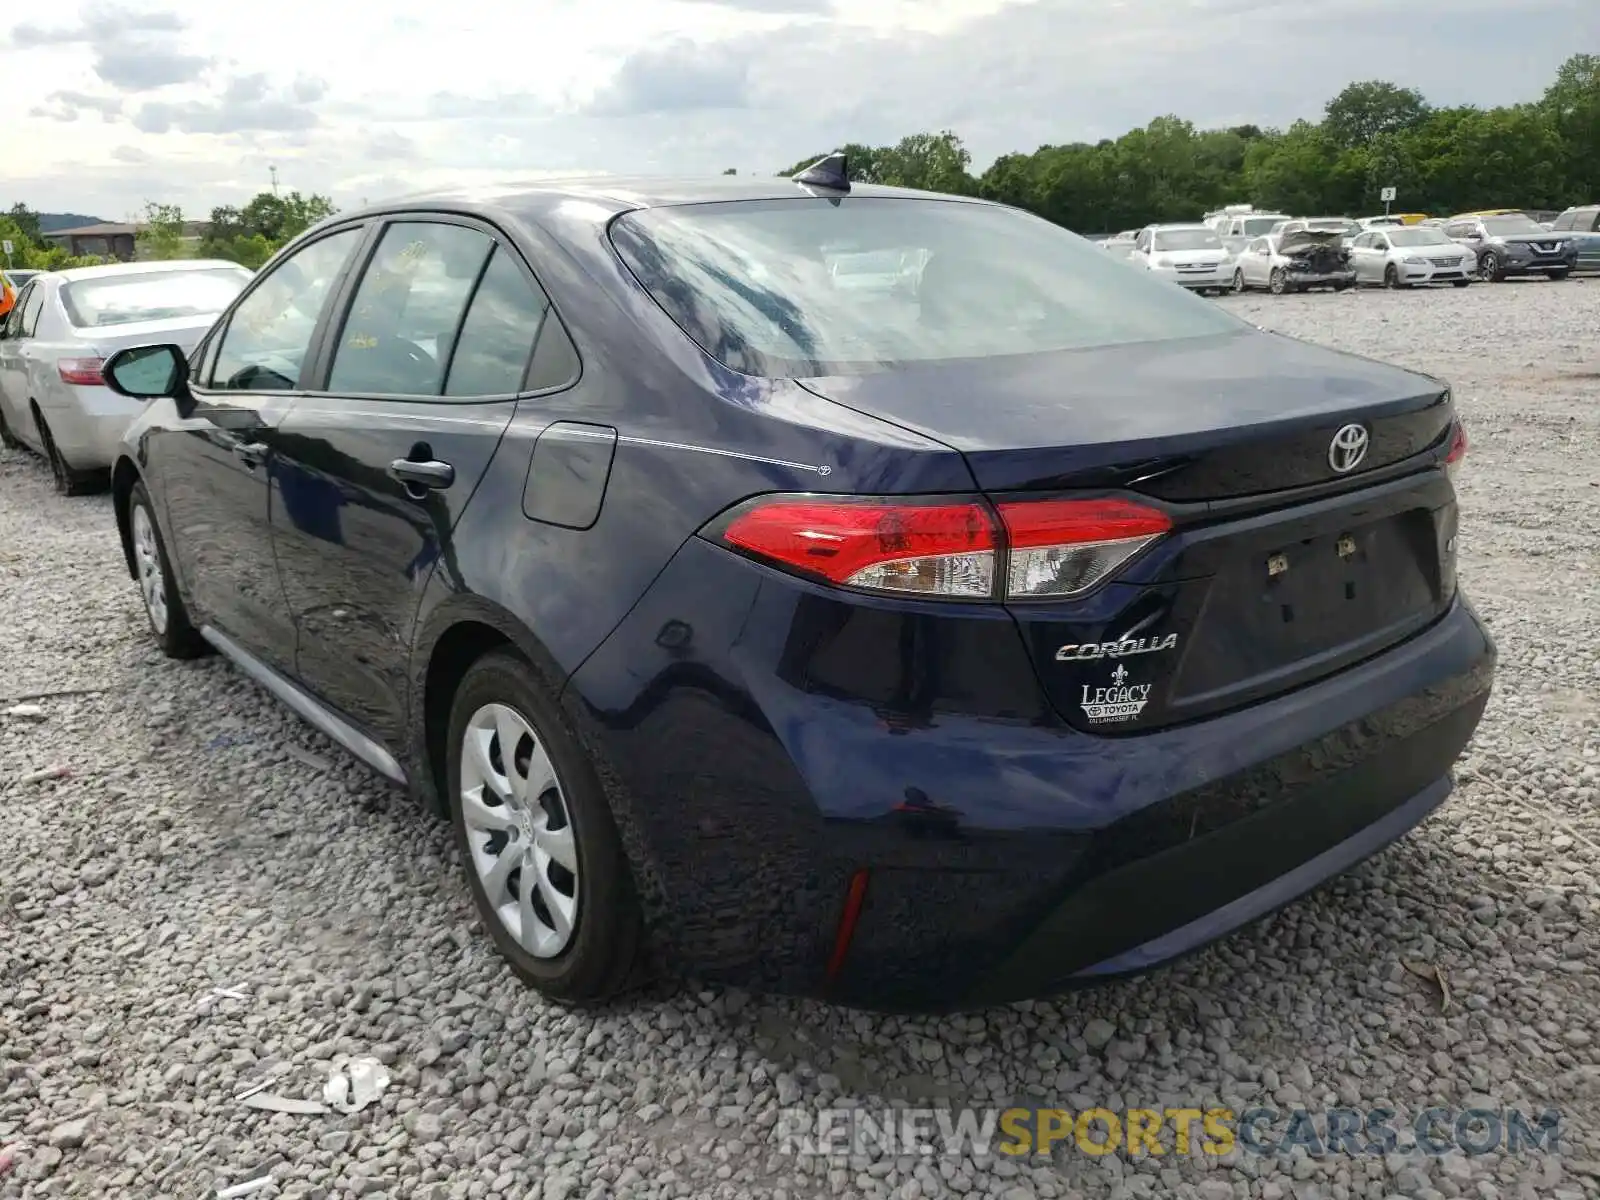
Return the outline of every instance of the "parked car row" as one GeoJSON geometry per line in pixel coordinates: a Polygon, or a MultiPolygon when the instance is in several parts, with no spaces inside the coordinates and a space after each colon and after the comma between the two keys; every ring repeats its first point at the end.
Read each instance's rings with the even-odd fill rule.
{"type": "MultiPolygon", "coordinates": [[[[1276,335],[1118,263],[1052,224],[990,202],[850,183],[842,154],[793,178],[593,179],[420,196],[340,214],[299,236],[253,277],[142,279],[168,297],[133,340],[106,278],[48,278],[18,339],[38,339],[49,304],[72,347],[16,356],[133,406],[110,473],[115,527],[154,640],[174,659],[217,651],[332,740],[448,817],[481,924],[522,979],[561,1001],[597,1001],[658,970],[881,1009],[968,1008],[1009,1002],[1153,967],[1272,911],[1400,837],[1440,805],[1489,696],[1496,650],[1457,586],[1455,474],[1468,447],[1444,381],[1276,335]]],[[[1214,269],[1216,247],[1151,237],[1151,252],[1214,269]]],[[[44,415],[12,373],[6,411],[44,415]]]]}
{"type": "Polygon", "coordinates": [[[1356,220],[1344,217],[1295,217],[1236,206],[1197,223],[1152,225],[1118,234],[1099,243],[1108,254],[1193,290],[1215,293],[1260,288],[1277,294],[1320,288],[1340,290],[1359,284],[1401,288],[1447,283],[1464,288],[1475,280],[1494,282],[1533,274],[1560,281],[1577,270],[1600,270],[1600,205],[1566,210],[1545,227],[1521,211],[1495,211],[1438,219],[1410,213],[1356,220]]]}

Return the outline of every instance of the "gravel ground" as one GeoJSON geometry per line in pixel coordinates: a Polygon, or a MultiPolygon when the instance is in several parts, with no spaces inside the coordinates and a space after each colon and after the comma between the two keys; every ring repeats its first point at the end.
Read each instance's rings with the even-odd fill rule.
{"type": "Polygon", "coordinates": [[[0,712],[30,692],[81,687],[0,722],[0,1196],[198,1196],[277,1159],[272,1196],[453,1198],[926,1196],[1025,1197],[1591,1197],[1600,1195],[1600,727],[1600,350],[1600,281],[1220,301],[1261,324],[1452,378],[1474,442],[1463,478],[1463,579],[1501,643],[1500,683],[1451,803],[1410,838],[1316,895],[1163,973],[1056,1000],[937,1020],[890,1018],[722,991],[658,991],[599,1014],[565,1013],[519,988],[479,935],[447,831],[296,721],[221,661],[169,664],[154,650],[116,545],[108,498],[57,499],[41,463],[0,451],[0,712]],[[1497,1105],[1561,1109],[1563,1153],[1431,1158],[1400,1148],[1388,1156],[1106,1156],[807,1159],[775,1154],[772,1133],[780,1108],[882,1103],[886,1097],[939,1105],[1396,1107],[1497,1105]],[[352,1116],[274,1114],[243,1107],[235,1093],[265,1079],[279,1095],[316,1096],[334,1058],[369,1053],[389,1064],[394,1081],[377,1105],[352,1116]],[[1405,963],[1438,967],[1450,999],[1414,972],[1405,963]]]}

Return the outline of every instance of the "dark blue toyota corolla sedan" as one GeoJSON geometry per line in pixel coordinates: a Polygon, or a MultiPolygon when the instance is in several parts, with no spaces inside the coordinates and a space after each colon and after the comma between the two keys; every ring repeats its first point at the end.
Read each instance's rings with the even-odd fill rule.
{"type": "Polygon", "coordinates": [[[1456,584],[1457,508],[1450,476],[1467,445],[1448,387],[1435,379],[1259,331],[1178,287],[1141,276],[1061,228],[994,203],[845,184],[835,157],[796,179],[596,180],[414,197],[334,218],[298,238],[263,269],[190,357],[164,345],[121,351],[105,369],[115,388],[150,400],[114,469],[117,522],[156,638],[176,658],[217,650],[346,749],[448,813],[483,924],[519,975],[550,997],[583,1002],[618,992],[656,963],[707,978],[890,1010],[967,1007],[1045,994],[1171,959],[1285,903],[1399,837],[1440,804],[1489,695],[1495,650],[1456,584]]]}

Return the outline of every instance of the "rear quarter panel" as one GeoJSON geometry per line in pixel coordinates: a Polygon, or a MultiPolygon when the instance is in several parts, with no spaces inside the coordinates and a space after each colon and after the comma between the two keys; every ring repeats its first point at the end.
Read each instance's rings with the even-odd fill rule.
{"type": "Polygon", "coordinates": [[[421,696],[435,645],[452,626],[467,620],[495,625],[520,643],[554,690],[558,690],[621,621],[688,538],[722,509],[755,493],[782,491],[841,493],[971,491],[975,483],[959,453],[927,437],[845,408],[787,381],[754,379],[727,370],[705,355],[661,310],[612,253],[603,225],[586,212],[556,213],[514,225],[516,238],[550,296],[582,360],[580,378],[567,389],[522,399],[490,466],[454,532],[454,554],[442,559],[423,594],[413,658],[413,696],[421,696]],[[581,424],[600,436],[616,433],[616,447],[594,524],[580,530],[527,517],[524,500],[538,439],[555,422],[581,424]]]}

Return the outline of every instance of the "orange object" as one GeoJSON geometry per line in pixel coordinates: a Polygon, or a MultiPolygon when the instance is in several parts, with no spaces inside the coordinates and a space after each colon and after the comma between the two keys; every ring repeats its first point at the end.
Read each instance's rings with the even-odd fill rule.
{"type": "Polygon", "coordinates": [[[16,290],[4,272],[0,272],[0,320],[4,319],[14,306],[16,297],[16,290]]]}

